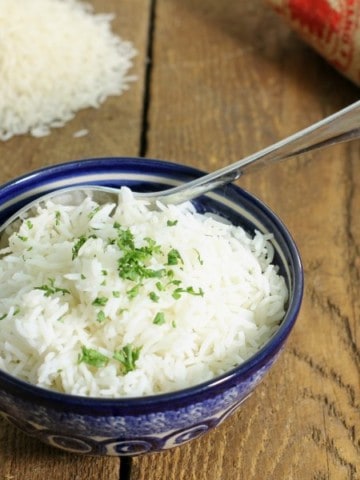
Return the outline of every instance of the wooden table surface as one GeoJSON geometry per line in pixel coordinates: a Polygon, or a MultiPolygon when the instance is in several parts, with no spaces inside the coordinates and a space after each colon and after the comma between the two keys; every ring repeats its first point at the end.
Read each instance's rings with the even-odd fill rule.
{"type": "MultiPolygon", "coordinates": [[[[266,202],[288,226],[298,244],[304,263],[306,286],[302,310],[282,356],[252,397],[223,425],[199,439],[165,453],[127,459],[76,456],[42,445],[0,420],[0,480],[205,480],[360,479],[360,473],[360,236],[360,188],[359,141],[282,162],[243,177],[240,184],[266,202]]],[[[79,112],[74,120],[41,139],[22,136],[0,144],[1,182],[38,167],[81,158],[99,156],[144,156],[172,160],[209,170],[228,164],[310,124],[356,100],[360,90],[342,77],[306,45],[260,0],[122,0],[91,0],[97,12],[115,12],[113,28],[120,36],[133,42],[138,51],[133,70],[138,79],[124,95],[110,98],[99,110],[90,109],[79,112]],[[89,136],[75,139],[72,134],[83,127],[89,129],[89,136]]]]}

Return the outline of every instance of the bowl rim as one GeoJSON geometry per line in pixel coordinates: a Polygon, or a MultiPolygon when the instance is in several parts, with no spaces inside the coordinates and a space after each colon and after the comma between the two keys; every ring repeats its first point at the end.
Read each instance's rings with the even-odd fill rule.
{"type": "MultiPolygon", "coordinates": [[[[35,385],[0,370],[0,386],[5,383],[8,391],[21,391],[23,398],[36,398],[39,403],[56,404],[65,410],[69,405],[73,407],[94,407],[106,409],[119,408],[140,410],[151,407],[168,405],[172,406],[190,398],[201,396],[209,390],[214,388],[218,391],[227,390],[229,385],[236,385],[236,378],[245,375],[250,376],[256,372],[281,350],[295,323],[302,303],[304,288],[304,275],[302,261],[296,244],[286,226],[274,211],[256,196],[239,186],[231,183],[226,188],[240,194],[264,213],[281,234],[287,246],[293,263],[293,290],[289,303],[289,307],[279,327],[270,339],[254,354],[242,363],[226,372],[211,379],[179,390],[151,395],[113,398],[85,396],[63,393],[35,385]]],[[[99,162],[109,166],[123,162],[136,166],[142,166],[149,163],[160,168],[174,169],[187,175],[198,177],[207,173],[191,166],[153,158],[130,156],[105,156],[87,158],[49,165],[25,173],[0,185],[0,199],[3,192],[11,194],[18,186],[43,176],[55,177],[64,170],[86,165],[94,167],[99,166],[99,162]]]]}

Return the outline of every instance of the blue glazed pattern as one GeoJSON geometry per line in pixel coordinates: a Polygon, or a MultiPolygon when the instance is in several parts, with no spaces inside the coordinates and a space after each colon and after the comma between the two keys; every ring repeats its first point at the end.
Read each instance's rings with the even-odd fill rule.
{"type": "Polygon", "coordinates": [[[64,450],[76,453],[104,455],[136,455],[152,451],[159,451],[180,445],[200,436],[224,421],[228,416],[232,414],[251,393],[273,363],[274,358],[245,382],[226,391],[215,397],[174,409],[169,405],[161,412],[144,415],[102,416],[85,415],[53,411],[46,407],[31,405],[26,401],[17,398],[4,392],[0,393],[0,406],[2,414],[9,422],[29,435],[37,437],[44,442],[64,450]],[[61,425],[61,435],[53,426],[61,425]]]}
{"type": "MultiPolygon", "coordinates": [[[[274,236],[275,260],[286,279],[290,294],[288,311],[279,329],[273,337],[258,353],[238,367],[215,379],[181,391],[151,397],[123,399],[100,399],[67,395],[35,387],[12,377],[0,371],[0,411],[7,420],[28,434],[53,446],[73,453],[95,455],[135,455],[159,451],[180,445],[208,432],[233,413],[252,392],[278,357],[293,326],[301,304],[303,289],[303,277],[300,259],[292,238],[283,224],[264,204],[240,188],[230,185],[197,199],[196,206],[199,211],[209,211],[223,215],[235,224],[240,224],[250,231],[272,232],[274,236]]],[[[96,184],[115,186],[127,185],[138,191],[155,191],[195,178],[202,173],[191,168],[161,161],[129,158],[106,158],[85,160],[48,167],[21,177],[0,187],[0,223],[4,222],[9,216],[23,205],[40,195],[56,189],[73,185],[96,184]]]]}

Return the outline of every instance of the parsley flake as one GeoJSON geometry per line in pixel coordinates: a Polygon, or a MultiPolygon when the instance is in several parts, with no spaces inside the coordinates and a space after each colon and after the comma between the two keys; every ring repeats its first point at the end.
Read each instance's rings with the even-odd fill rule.
{"type": "Polygon", "coordinates": [[[105,306],[108,301],[108,298],[106,297],[96,297],[92,303],[93,306],[105,306]]]}
{"type": "Polygon", "coordinates": [[[106,366],[109,362],[109,358],[96,350],[97,349],[89,348],[82,346],[82,352],[79,356],[78,363],[82,363],[83,362],[91,366],[97,367],[97,368],[106,366]]]}
{"type": "Polygon", "coordinates": [[[172,297],[175,299],[179,299],[183,293],[192,294],[190,295],[199,296],[203,296],[204,294],[203,290],[200,288],[197,292],[191,285],[190,287],[184,288],[179,287],[174,290],[172,294],[172,297]]]}
{"type": "Polygon", "coordinates": [[[171,221],[173,220],[168,220],[167,222],[167,226],[170,227],[175,226],[178,222],[178,220],[175,220],[171,221]]]}
{"type": "Polygon", "coordinates": [[[57,225],[57,227],[60,223],[61,216],[61,212],[60,211],[56,211],[55,214],[55,225],[57,225]]]}
{"type": "Polygon", "coordinates": [[[203,265],[204,263],[204,262],[201,257],[200,254],[200,252],[196,249],[194,249],[197,256],[197,259],[200,265],[203,265]]]}
{"type": "Polygon", "coordinates": [[[118,236],[116,244],[122,253],[122,255],[118,261],[118,268],[119,276],[124,279],[134,281],[138,281],[147,278],[160,278],[163,274],[163,269],[155,270],[149,267],[151,259],[155,254],[159,254],[161,251],[160,246],[152,239],[148,237],[143,238],[147,245],[140,247],[135,246],[134,236],[129,228],[125,229],[118,224],[113,224],[117,229],[118,236]]]}
{"type": "Polygon", "coordinates": [[[126,374],[127,373],[136,369],[136,363],[139,358],[140,352],[142,347],[135,347],[130,344],[126,344],[121,350],[115,352],[113,356],[114,359],[120,362],[126,374]]]}
{"type": "Polygon", "coordinates": [[[158,291],[164,291],[165,288],[163,284],[159,281],[157,282],[156,283],[156,287],[158,291]]]}
{"type": "Polygon", "coordinates": [[[57,293],[62,293],[63,295],[67,294],[71,294],[69,290],[64,288],[58,287],[55,284],[55,279],[49,277],[48,282],[50,283],[35,287],[35,289],[44,291],[45,298],[46,297],[48,297],[57,293]]]}
{"type": "Polygon", "coordinates": [[[177,265],[179,262],[183,263],[182,257],[181,256],[178,250],[174,249],[172,249],[168,252],[167,259],[167,265],[177,265]]]}
{"type": "Polygon", "coordinates": [[[164,324],[165,322],[165,316],[163,312],[158,312],[155,316],[153,320],[153,324],[160,325],[164,324]]]}
{"type": "Polygon", "coordinates": [[[160,298],[156,293],[157,292],[151,291],[149,294],[149,298],[154,302],[158,302],[160,298]]]}
{"type": "Polygon", "coordinates": [[[72,260],[73,260],[77,257],[82,246],[84,245],[88,238],[84,235],[83,235],[81,236],[80,236],[74,245],[72,249],[72,260]]]}
{"type": "Polygon", "coordinates": [[[101,311],[98,311],[96,319],[97,322],[102,323],[105,321],[106,317],[106,316],[103,310],[99,310],[101,311]]]}
{"type": "Polygon", "coordinates": [[[127,291],[126,293],[129,299],[133,299],[134,298],[139,294],[140,286],[141,286],[140,284],[136,284],[136,285],[127,291]]]}
{"type": "Polygon", "coordinates": [[[90,220],[94,217],[97,212],[99,212],[100,208],[100,206],[98,206],[92,210],[88,215],[88,217],[90,220]]]}

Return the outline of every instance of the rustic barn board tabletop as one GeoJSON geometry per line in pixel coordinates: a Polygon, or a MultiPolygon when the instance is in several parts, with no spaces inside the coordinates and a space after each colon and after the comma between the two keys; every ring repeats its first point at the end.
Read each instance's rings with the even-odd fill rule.
{"type": "MultiPolygon", "coordinates": [[[[181,447],[163,453],[124,459],[76,456],[42,445],[0,419],[0,480],[100,480],[231,480],[292,479],[335,480],[360,478],[360,294],[360,191],[359,142],[353,142],[283,162],[244,177],[239,183],[268,204],[288,226],[298,244],[304,264],[306,283],[304,302],[297,324],[279,361],[250,399],[230,418],[214,431],[181,447]]],[[[109,98],[100,108],[80,111],[74,120],[42,139],[20,136],[0,144],[0,182],[39,167],[75,159],[101,156],[144,156],[181,162],[210,171],[253,152],[355,101],[359,95],[359,89],[342,77],[297,37],[263,1],[229,0],[223,3],[216,0],[90,0],[97,12],[115,12],[113,28],[121,37],[132,41],[138,52],[132,71],[138,78],[122,96],[109,98]],[[72,133],[84,128],[90,130],[86,137],[74,138],[72,133]]]]}

